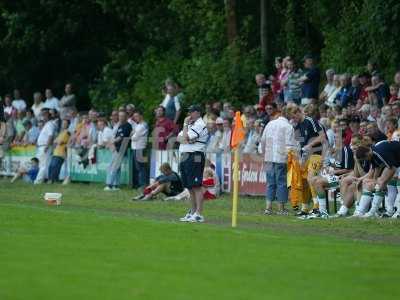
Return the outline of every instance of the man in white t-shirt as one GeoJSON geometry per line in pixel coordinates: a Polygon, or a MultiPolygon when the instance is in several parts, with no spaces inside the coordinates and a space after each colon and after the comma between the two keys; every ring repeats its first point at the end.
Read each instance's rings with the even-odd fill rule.
{"type": "Polygon", "coordinates": [[[103,118],[99,118],[97,121],[98,134],[97,139],[97,146],[101,148],[109,148],[113,141],[114,134],[112,129],[111,128],[107,126],[107,121],[103,118]]]}
{"type": "Polygon", "coordinates": [[[39,136],[37,140],[37,154],[36,156],[39,160],[39,171],[36,179],[34,184],[41,184],[47,178],[48,168],[50,162],[52,150],[52,145],[55,133],[55,129],[54,124],[50,119],[50,115],[48,110],[44,109],[41,114],[42,118],[45,123],[43,127],[40,132],[39,136]]]}
{"type": "Polygon", "coordinates": [[[42,101],[42,94],[39,92],[35,92],[33,95],[34,103],[31,108],[32,108],[33,114],[34,112],[34,117],[39,120],[40,118],[41,112],[44,107],[44,103],[42,101]]]}
{"type": "Polygon", "coordinates": [[[14,100],[12,101],[12,105],[16,110],[21,111],[25,111],[27,106],[26,103],[21,97],[19,90],[15,89],[14,92],[14,100]]]}
{"type": "Polygon", "coordinates": [[[203,181],[203,175],[205,164],[205,152],[208,139],[208,131],[206,125],[201,117],[201,108],[197,105],[193,105],[188,108],[189,114],[185,119],[183,129],[178,136],[180,159],[179,168],[183,186],[189,190],[192,206],[190,211],[179,220],[183,222],[204,222],[204,219],[202,215],[203,201],[203,191],[202,187],[203,181]]]}
{"type": "Polygon", "coordinates": [[[149,131],[147,123],[144,121],[142,113],[137,110],[133,115],[133,120],[135,121],[135,125],[133,128],[131,136],[131,146],[133,154],[133,180],[132,184],[134,188],[143,187],[147,186],[148,182],[147,175],[147,159],[145,151],[147,146],[148,136],[149,131]]]}
{"type": "Polygon", "coordinates": [[[59,99],[53,96],[53,93],[51,89],[46,89],[45,91],[45,95],[46,99],[44,103],[44,108],[53,109],[58,111],[60,110],[59,105],[59,99]]]}

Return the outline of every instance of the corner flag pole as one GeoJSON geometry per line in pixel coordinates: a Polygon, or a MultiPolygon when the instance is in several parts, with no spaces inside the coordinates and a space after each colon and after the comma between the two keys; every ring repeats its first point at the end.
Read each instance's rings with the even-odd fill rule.
{"type": "Polygon", "coordinates": [[[239,153],[240,144],[243,140],[245,136],[243,125],[241,118],[240,112],[236,112],[235,117],[235,125],[232,133],[231,144],[231,148],[234,149],[233,175],[233,188],[232,211],[232,226],[234,229],[237,225],[237,209],[238,205],[239,183],[239,159],[240,151],[239,153]]]}
{"type": "Polygon", "coordinates": [[[232,212],[232,226],[234,229],[237,225],[237,209],[238,203],[239,183],[239,147],[234,148],[234,153],[233,174],[233,191],[232,212]]]}

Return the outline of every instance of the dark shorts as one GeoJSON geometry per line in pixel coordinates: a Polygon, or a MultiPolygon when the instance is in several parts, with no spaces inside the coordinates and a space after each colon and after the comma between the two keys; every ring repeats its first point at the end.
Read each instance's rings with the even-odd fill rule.
{"type": "Polygon", "coordinates": [[[181,179],[184,187],[190,189],[196,187],[200,187],[202,186],[204,166],[205,164],[205,154],[202,152],[195,152],[191,153],[182,153],[179,167],[180,171],[181,179]]]}

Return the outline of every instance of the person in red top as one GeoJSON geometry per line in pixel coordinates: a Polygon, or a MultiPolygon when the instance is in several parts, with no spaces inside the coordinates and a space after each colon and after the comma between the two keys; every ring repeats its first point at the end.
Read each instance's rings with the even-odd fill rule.
{"type": "Polygon", "coordinates": [[[270,79],[272,83],[271,88],[272,86],[272,91],[274,99],[279,96],[282,87],[281,86],[279,79],[281,74],[282,68],[282,58],[280,57],[276,57],[275,60],[275,65],[276,71],[275,75],[271,75],[270,79]]]}
{"type": "Polygon", "coordinates": [[[153,137],[154,137],[153,142],[153,148],[159,150],[165,150],[168,148],[172,148],[174,144],[171,138],[177,135],[178,129],[177,125],[172,121],[165,116],[165,107],[160,106],[155,110],[156,118],[156,123],[154,128],[153,137]]]}
{"type": "Polygon", "coordinates": [[[360,86],[361,88],[359,97],[363,104],[367,103],[368,99],[368,92],[366,89],[370,84],[370,75],[366,72],[359,75],[359,80],[360,86]]]}

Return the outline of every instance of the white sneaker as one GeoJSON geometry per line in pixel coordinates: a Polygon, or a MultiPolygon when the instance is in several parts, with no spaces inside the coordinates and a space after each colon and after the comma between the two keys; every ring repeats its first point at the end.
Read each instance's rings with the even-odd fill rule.
{"type": "Polygon", "coordinates": [[[191,210],[189,210],[189,212],[183,217],[178,220],[181,222],[190,222],[190,221],[192,217],[191,210]]]}
{"type": "Polygon", "coordinates": [[[393,215],[391,218],[394,219],[400,219],[400,210],[397,210],[393,215]]]}
{"type": "Polygon", "coordinates": [[[111,187],[107,186],[102,190],[107,191],[112,191],[113,189],[111,187]]]}
{"type": "Polygon", "coordinates": [[[356,210],[353,215],[349,216],[349,218],[360,218],[365,214],[363,214],[360,212],[356,210]]]}
{"type": "Polygon", "coordinates": [[[377,218],[380,216],[375,212],[367,212],[367,213],[361,216],[361,218],[377,218]]]}
{"type": "Polygon", "coordinates": [[[191,217],[189,221],[189,222],[194,223],[200,223],[204,222],[204,217],[197,213],[193,213],[195,214],[191,215],[191,217]]]}

